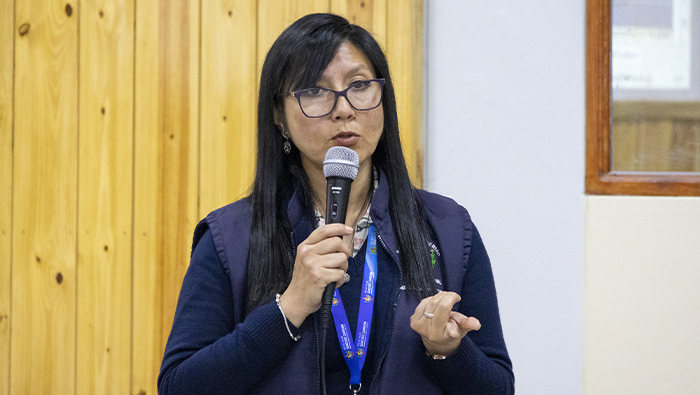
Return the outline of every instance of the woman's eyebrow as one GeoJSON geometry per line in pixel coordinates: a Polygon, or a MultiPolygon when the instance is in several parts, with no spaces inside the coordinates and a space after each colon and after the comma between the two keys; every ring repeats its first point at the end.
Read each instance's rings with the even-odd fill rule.
{"type": "MultiPolygon", "coordinates": [[[[357,73],[361,71],[367,71],[372,72],[371,68],[366,65],[362,64],[351,69],[344,74],[348,75],[352,75],[357,73]]],[[[325,75],[321,75],[321,76],[318,81],[317,84],[319,84],[327,80],[327,79],[325,75]]]]}

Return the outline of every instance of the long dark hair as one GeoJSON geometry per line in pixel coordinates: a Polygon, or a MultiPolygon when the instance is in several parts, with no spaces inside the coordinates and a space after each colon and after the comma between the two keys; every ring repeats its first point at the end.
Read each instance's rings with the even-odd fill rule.
{"type": "Polygon", "coordinates": [[[400,251],[403,281],[409,294],[420,297],[432,295],[435,290],[427,237],[429,231],[423,208],[410,181],[401,146],[393,85],[385,55],[376,41],[369,32],[339,16],[331,14],[312,14],[303,17],[287,28],[273,44],[266,57],[261,74],[258,109],[258,135],[256,177],[249,199],[252,211],[252,219],[247,276],[248,298],[247,305],[249,311],[261,304],[273,299],[276,293],[282,293],[290,283],[294,263],[291,228],[286,216],[286,203],[297,186],[301,186],[309,217],[313,211],[313,194],[308,177],[302,167],[298,150],[294,147],[289,155],[283,152],[283,137],[275,122],[275,110],[284,113],[283,105],[284,97],[290,91],[314,86],[342,43],[347,41],[363,52],[374,68],[376,77],[386,79],[383,95],[384,129],[372,158],[372,164],[386,176],[389,187],[389,209],[400,251]]]}

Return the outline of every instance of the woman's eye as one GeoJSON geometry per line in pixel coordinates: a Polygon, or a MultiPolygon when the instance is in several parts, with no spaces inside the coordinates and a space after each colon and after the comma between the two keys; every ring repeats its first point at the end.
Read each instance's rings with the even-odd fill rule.
{"type": "Polygon", "coordinates": [[[322,89],[318,88],[312,88],[305,90],[302,94],[305,96],[309,97],[313,97],[322,95],[323,91],[322,89]]]}
{"type": "Polygon", "coordinates": [[[365,89],[369,87],[372,81],[362,80],[360,81],[356,81],[350,84],[350,88],[354,90],[361,90],[365,89]]]}

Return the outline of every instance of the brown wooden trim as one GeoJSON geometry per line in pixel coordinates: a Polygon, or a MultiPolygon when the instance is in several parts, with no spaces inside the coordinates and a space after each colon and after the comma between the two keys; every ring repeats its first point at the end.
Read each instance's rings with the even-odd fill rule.
{"type": "Polygon", "coordinates": [[[700,196],[700,174],[676,173],[610,173],[610,123],[611,118],[610,81],[611,7],[610,0],[587,0],[587,9],[586,76],[587,80],[586,97],[586,193],[597,195],[647,195],[670,196],[700,196]]]}

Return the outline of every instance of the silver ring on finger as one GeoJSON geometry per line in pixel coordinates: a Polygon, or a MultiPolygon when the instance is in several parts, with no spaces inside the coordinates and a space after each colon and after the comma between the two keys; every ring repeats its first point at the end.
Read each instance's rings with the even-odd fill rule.
{"type": "Polygon", "coordinates": [[[433,313],[423,312],[423,315],[428,318],[432,319],[434,315],[433,313]]]}
{"type": "Polygon", "coordinates": [[[344,276],[344,283],[348,283],[350,280],[350,275],[347,273],[345,273],[344,276]]]}

